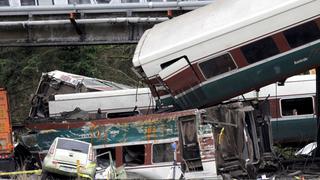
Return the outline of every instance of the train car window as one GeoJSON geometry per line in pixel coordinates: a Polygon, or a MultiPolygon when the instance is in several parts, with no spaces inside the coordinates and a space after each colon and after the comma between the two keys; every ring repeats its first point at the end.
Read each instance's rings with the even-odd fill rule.
{"type": "Polygon", "coordinates": [[[237,68],[230,54],[225,54],[214,58],[200,63],[199,66],[203,74],[207,79],[232,70],[237,68]]]}
{"type": "Polygon", "coordinates": [[[40,6],[53,5],[54,5],[54,0],[37,0],[37,4],[40,6]]]}
{"type": "Polygon", "coordinates": [[[68,0],[68,4],[90,4],[91,3],[90,0],[68,0]]]}
{"type": "Polygon", "coordinates": [[[114,163],[116,163],[116,158],[115,147],[111,147],[109,148],[97,149],[97,163],[99,166],[100,167],[107,168],[110,164],[111,160],[114,163]],[[110,159],[108,152],[111,153],[111,158],[113,159],[110,159]]]}
{"type": "Polygon", "coordinates": [[[21,0],[20,3],[21,1],[21,6],[26,6],[35,5],[35,0],[21,0]]]}
{"type": "Polygon", "coordinates": [[[108,4],[110,1],[111,0],[96,0],[98,4],[108,4]]]}
{"type": "Polygon", "coordinates": [[[182,58],[179,59],[178,57],[177,59],[171,60],[167,62],[160,64],[161,69],[164,69],[169,66],[181,59],[182,58]]]}
{"type": "Polygon", "coordinates": [[[145,146],[143,145],[133,145],[131,146],[124,146],[123,149],[123,159],[126,166],[131,166],[142,165],[144,164],[145,156],[145,146]]]}
{"type": "Polygon", "coordinates": [[[311,97],[305,97],[307,98],[303,98],[285,99],[281,99],[280,104],[281,102],[281,110],[282,116],[290,116],[301,115],[312,114],[314,113],[313,106],[313,98],[311,97]]]}
{"type": "Polygon", "coordinates": [[[152,149],[153,155],[153,163],[168,162],[173,162],[174,158],[174,152],[171,146],[171,143],[165,143],[161,144],[153,144],[153,151],[152,149]]]}
{"type": "Polygon", "coordinates": [[[306,23],[290,29],[283,32],[284,36],[285,36],[291,48],[294,48],[308,43],[316,40],[320,38],[320,31],[315,22],[311,21],[311,22],[306,23]]]}
{"type": "Polygon", "coordinates": [[[0,0],[0,6],[9,6],[9,0],[0,0]]]}
{"type": "Polygon", "coordinates": [[[121,0],[121,3],[138,3],[140,1],[138,0],[121,0]]]}
{"type": "Polygon", "coordinates": [[[246,58],[248,63],[251,64],[275,55],[279,53],[280,53],[275,43],[271,37],[266,37],[268,38],[265,38],[241,47],[241,50],[246,58]]]}
{"type": "Polygon", "coordinates": [[[127,112],[123,112],[109,113],[107,114],[107,118],[117,118],[124,117],[135,116],[139,114],[139,112],[137,111],[125,111],[127,112]]]}

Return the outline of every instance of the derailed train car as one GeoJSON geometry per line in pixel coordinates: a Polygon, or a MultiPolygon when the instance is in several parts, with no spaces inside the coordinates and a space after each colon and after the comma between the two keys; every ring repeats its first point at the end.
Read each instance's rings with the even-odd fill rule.
{"type": "Polygon", "coordinates": [[[81,140],[92,143],[98,155],[109,151],[117,167],[124,166],[128,174],[133,173],[135,177],[152,179],[183,178],[218,178],[218,173],[224,176],[253,178],[258,176],[258,171],[277,171],[277,164],[273,155],[270,128],[270,121],[268,114],[268,107],[259,106],[261,110],[257,111],[251,106],[236,103],[231,105],[217,106],[206,111],[193,109],[168,113],[141,115],[129,117],[88,121],[79,120],[58,122],[30,122],[27,127],[37,132],[32,134],[21,136],[20,142],[26,147],[37,157],[44,155],[48,150],[53,140],[57,137],[64,137],[81,140]]]}
{"type": "Polygon", "coordinates": [[[135,88],[105,80],[88,77],[64,72],[58,70],[42,74],[38,87],[32,100],[32,104],[29,115],[29,119],[32,120],[38,119],[43,121],[51,119],[77,119],[77,118],[85,120],[94,119],[110,118],[130,116],[140,114],[144,114],[153,113],[155,109],[155,103],[150,91],[149,88],[135,88]]]}
{"type": "Polygon", "coordinates": [[[273,138],[274,141],[278,143],[295,143],[299,144],[316,140],[317,134],[316,98],[316,75],[312,74],[310,75],[299,75],[291,77],[280,83],[275,83],[261,88],[257,91],[253,91],[232,99],[230,101],[265,101],[269,104],[273,138]]]}
{"type": "Polygon", "coordinates": [[[83,120],[44,122],[29,122],[26,126],[37,133],[21,136],[20,142],[32,152],[36,157],[45,155],[54,139],[57,137],[65,137],[90,142],[98,155],[105,152],[111,152],[112,157],[115,162],[117,167],[124,166],[127,172],[139,175],[138,177],[142,177],[150,179],[164,179],[183,176],[191,178],[216,178],[214,138],[212,132],[212,126],[204,122],[204,110],[190,110],[167,113],[155,114],[109,119],[103,119],[88,121],[83,120]],[[175,168],[176,173],[172,174],[172,168],[175,168]],[[176,148],[172,148],[174,143],[176,148]],[[181,138],[179,140],[179,133],[181,138]]]}
{"type": "Polygon", "coordinates": [[[144,33],[136,49],[133,60],[136,71],[145,79],[158,103],[161,106],[173,105],[182,109],[208,107],[250,91],[278,81],[282,81],[288,77],[303,72],[320,65],[319,59],[320,55],[320,0],[302,0],[265,0],[261,1],[243,0],[218,0],[207,6],[156,25],[144,33]]]}

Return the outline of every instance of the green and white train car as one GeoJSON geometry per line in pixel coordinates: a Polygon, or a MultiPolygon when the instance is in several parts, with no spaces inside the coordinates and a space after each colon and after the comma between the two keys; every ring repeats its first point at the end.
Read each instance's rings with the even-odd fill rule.
{"type": "Polygon", "coordinates": [[[262,87],[316,67],[320,66],[320,0],[234,0],[216,0],[211,4],[157,25],[145,32],[138,44],[134,55],[133,62],[136,70],[148,83],[155,98],[160,106],[168,106],[173,105],[181,109],[198,108],[207,107],[262,87]]]}
{"type": "Polygon", "coordinates": [[[296,143],[316,140],[317,131],[316,108],[316,75],[298,75],[289,78],[282,84],[275,83],[261,88],[258,92],[254,91],[247,93],[231,100],[252,100],[257,99],[262,101],[266,99],[269,104],[270,110],[273,139],[276,142],[287,143],[292,142],[296,143]]]}

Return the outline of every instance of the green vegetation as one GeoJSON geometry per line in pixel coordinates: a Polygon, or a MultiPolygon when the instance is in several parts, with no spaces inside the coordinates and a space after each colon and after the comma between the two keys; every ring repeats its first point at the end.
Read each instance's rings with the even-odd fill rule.
{"type": "Polygon", "coordinates": [[[138,79],[131,70],[132,65],[131,60],[135,49],[135,45],[110,45],[106,46],[87,46],[65,47],[36,47],[32,48],[28,47],[22,48],[0,48],[0,87],[6,87],[9,93],[11,114],[13,122],[23,121],[28,115],[30,108],[30,100],[32,95],[35,91],[42,73],[54,70],[59,70],[71,73],[78,74],[103,79],[133,86],[137,85],[138,79]]]}
{"type": "Polygon", "coordinates": [[[277,144],[273,145],[274,151],[277,155],[286,160],[287,159],[291,159],[296,158],[295,153],[301,148],[305,146],[300,144],[301,145],[288,146],[284,146],[277,144]]]}

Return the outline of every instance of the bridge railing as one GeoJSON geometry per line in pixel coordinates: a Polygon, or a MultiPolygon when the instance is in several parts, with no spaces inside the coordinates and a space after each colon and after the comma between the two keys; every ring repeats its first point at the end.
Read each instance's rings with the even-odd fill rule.
{"type": "Polygon", "coordinates": [[[2,37],[0,41],[0,47],[15,46],[28,46],[71,45],[106,44],[136,43],[142,35],[144,31],[156,24],[167,20],[170,18],[211,3],[211,1],[190,0],[184,1],[176,1],[168,0],[168,2],[153,2],[145,0],[0,0],[0,37],[2,37]],[[70,5],[71,1],[75,4],[70,5]],[[15,1],[16,5],[11,3],[15,1]]]}
{"type": "Polygon", "coordinates": [[[170,10],[192,10],[203,6],[212,2],[210,1],[202,1],[198,0],[188,1],[181,1],[159,2],[148,2],[144,0],[139,0],[143,2],[133,2],[131,3],[126,0],[116,0],[119,2],[111,2],[107,4],[101,4],[94,2],[87,4],[68,4],[66,1],[65,4],[61,4],[49,5],[51,4],[43,5],[39,5],[35,4],[26,6],[26,5],[17,4],[13,5],[6,5],[7,3],[0,4],[0,16],[21,15],[26,15],[30,14],[34,15],[55,14],[63,14],[72,12],[83,13],[90,13],[113,12],[120,12],[129,10],[133,12],[159,11],[170,10]]]}

